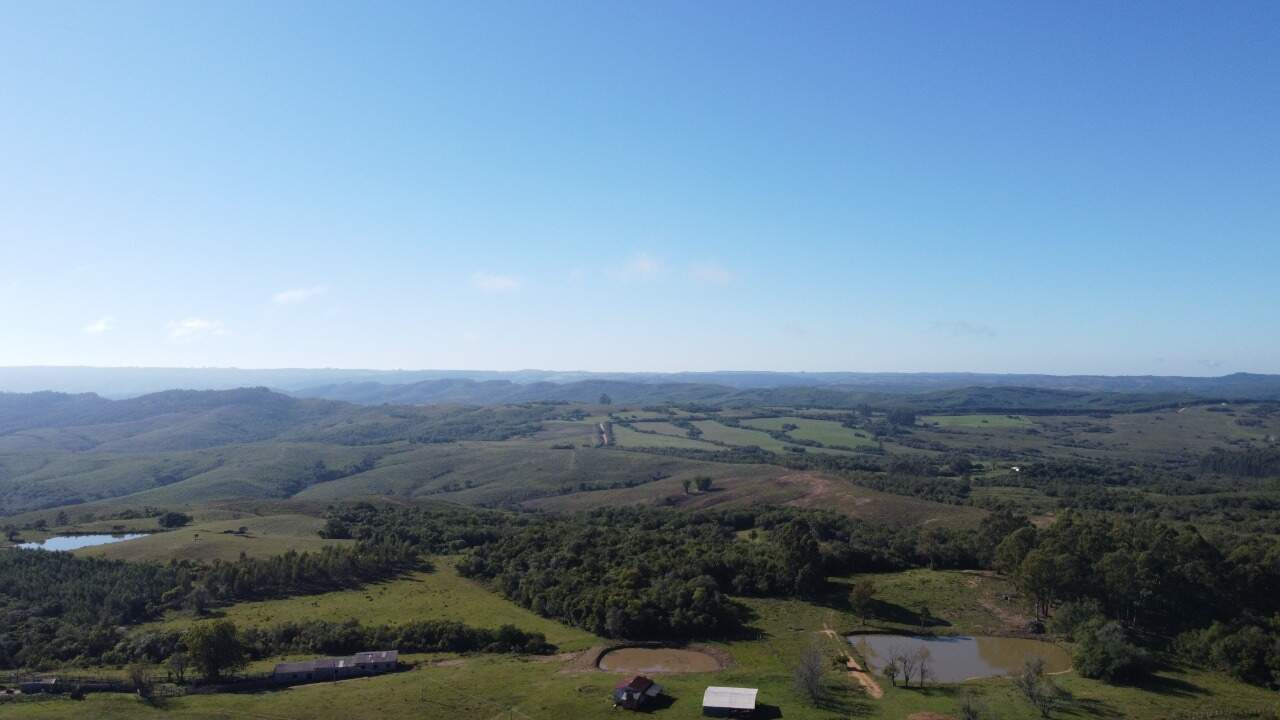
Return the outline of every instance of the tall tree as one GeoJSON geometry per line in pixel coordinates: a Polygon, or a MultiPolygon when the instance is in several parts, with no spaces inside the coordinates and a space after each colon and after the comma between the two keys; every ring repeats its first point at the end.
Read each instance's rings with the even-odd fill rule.
{"type": "Polygon", "coordinates": [[[874,582],[867,578],[861,578],[854,583],[850,596],[851,609],[860,619],[865,626],[867,619],[875,605],[875,597],[877,590],[874,582]]]}
{"type": "Polygon", "coordinates": [[[815,640],[806,645],[799,656],[793,669],[793,679],[796,691],[811,705],[816,706],[823,696],[822,679],[824,670],[822,652],[815,640]]]}
{"type": "Polygon", "coordinates": [[[196,623],[184,635],[183,640],[193,664],[206,680],[214,681],[247,665],[247,657],[246,650],[239,640],[234,623],[227,620],[196,623]]]}

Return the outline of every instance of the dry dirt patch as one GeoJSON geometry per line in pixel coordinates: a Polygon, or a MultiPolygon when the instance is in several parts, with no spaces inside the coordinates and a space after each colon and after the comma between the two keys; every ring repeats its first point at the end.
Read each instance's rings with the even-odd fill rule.
{"type": "Polygon", "coordinates": [[[708,653],[693,649],[627,647],[607,651],[599,657],[598,666],[601,670],[613,672],[656,673],[712,672],[722,669],[720,660],[708,653]]]}

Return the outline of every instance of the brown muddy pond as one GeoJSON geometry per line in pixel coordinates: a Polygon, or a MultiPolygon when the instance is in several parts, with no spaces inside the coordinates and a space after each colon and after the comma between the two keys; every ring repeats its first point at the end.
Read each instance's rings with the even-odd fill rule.
{"type": "Polygon", "coordinates": [[[913,654],[925,647],[928,651],[931,676],[934,681],[946,683],[959,682],[970,679],[1003,675],[1020,670],[1027,659],[1040,656],[1045,662],[1046,672],[1058,672],[1070,669],[1071,661],[1067,651],[1048,642],[1018,638],[974,636],[916,636],[884,634],[849,635],[848,640],[877,674],[891,658],[903,653],[913,654]]]}
{"type": "Polygon", "coordinates": [[[721,670],[720,661],[708,654],[694,650],[666,648],[620,648],[605,652],[598,659],[598,666],[601,670],[640,673],[711,672],[721,670]]]}

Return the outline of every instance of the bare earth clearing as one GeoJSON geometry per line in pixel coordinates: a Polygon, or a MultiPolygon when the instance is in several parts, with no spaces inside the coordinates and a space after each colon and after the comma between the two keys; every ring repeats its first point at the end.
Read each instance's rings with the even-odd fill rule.
{"type": "Polygon", "coordinates": [[[612,672],[660,673],[711,672],[722,669],[721,662],[710,654],[697,650],[665,648],[633,648],[612,649],[600,655],[597,665],[602,670],[612,672]]]}

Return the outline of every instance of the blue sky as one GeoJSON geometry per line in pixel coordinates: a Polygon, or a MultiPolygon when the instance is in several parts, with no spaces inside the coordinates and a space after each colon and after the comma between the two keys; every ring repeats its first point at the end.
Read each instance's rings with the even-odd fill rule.
{"type": "Polygon", "coordinates": [[[0,364],[632,370],[942,370],[1184,374],[1280,370],[1280,4],[1272,2],[514,3],[1,3],[0,12],[0,364]]]}

